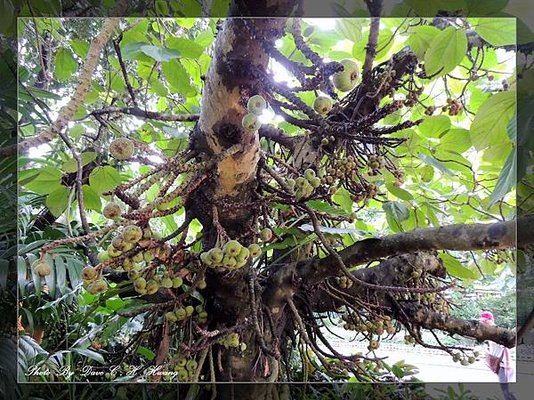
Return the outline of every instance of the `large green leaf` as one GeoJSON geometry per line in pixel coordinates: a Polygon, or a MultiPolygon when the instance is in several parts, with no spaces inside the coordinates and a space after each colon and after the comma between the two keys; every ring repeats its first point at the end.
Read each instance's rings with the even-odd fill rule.
{"type": "Polygon", "coordinates": [[[515,19],[509,18],[480,18],[477,25],[475,27],[475,31],[487,42],[494,46],[501,46],[515,44],[516,40],[516,28],[515,19]]]}
{"type": "Polygon", "coordinates": [[[336,20],[336,31],[341,37],[356,43],[362,39],[362,20],[355,18],[344,18],[336,20]]]}
{"type": "Polygon", "coordinates": [[[101,199],[98,192],[88,185],[82,185],[82,191],[84,199],[84,204],[86,209],[89,209],[97,211],[101,211],[101,199]]]}
{"type": "Polygon", "coordinates": [[[180,57],[180,52],[176,49],[171,49],[158,46],[151,45],[141,42],[132,42],[134,43],[129,43],[123,46],[122,51],[124,59],[134,59],[140,53],[142,53],[156,61],[160,62],[167,61],[180,57]]]}
{"type": "Polygon", "coordinates": [[[478,150],[482,150],[495,143],[502,143],[510,140],[507,135],[506,130],[508,124],[515,111],[516,98],[514,91],[505,91],[490,96],[480,107],[470,127],[472,145],[478,150]]]}
{"type": "Polygon", "coordinates": [[[509,155],[501,172],[499,176],[495,187],[490,197],[490,201],[488,207],[489,208],[504,197],[516,184],[517,168],[516,159],[517,161],[516,152],[512,151],[509,155]]]}
{"type": "Polygon", "coordinates": [[[50,193],[49,193],[46,199],[45,203],[48,208],[56,217],[60,215],[66,208],[68,204],[69,191],[67,187],[61,186],[50,193]]]}
{"type": "Polygon", "coordinates": [[[91,173],[89,177],[90,186],[99,194],[113,189],[120,184],[122,180],[120,175],[117,170],[110,166],[99,166],[94,169],[91,173]]]}
{"type": "Polygon", "coordinates": [[[57,52],[54,61],[54,74],[57,80],[61,81],[65,81],[69,79],[76,71],[78,67],[78,63],[74,58],[69,50],[65,48],[60,48],[57,52]]]}
{"type": "Polygon", "coordinates": [[[467,52],[467,37],[463,30],[452,27],[447,27],[433,38],[429,48],[426,53],[424,58],[425,64],[425,70],[428,76],[435,75],[442,76],[452,71],[463,59],[467,52]]]}
{"type": "MultiPolygon", "coordinates": [[[[73,173],[77,172],[77,163],[75,159],[74,158],[70,158],[63,163],[62,168],[63,171],[69,173],[73,173]]],[[[82,167],[88,164],[92,161],[96,159],[97,154],[94,152],[84,152],[80,154],[82,167]]]]}
{"type": "Polygon", "coordinates": [[[170,50],[174,50],[178,52],[182,58],[186,58],[197,59],[202,54],[204,50],[203,46],[199,45],[195,41],[191,40],[181,37],[169,37],[166,42],[170,50]]]}
{"type": "Polygon", "coordinates": [[[41,169],[34,179],[33,179],[25,185],[27,189],[40,194],[47,194],[57,189],[61,186],[62,173],[59,169],[47,166],[41,169]]]}
{"type": "Polygon", "coordinates": [[[462,279],[477,279],[478,275],[476,271],[464,266],[459,260],[447,253],[439,254],[439,258],[443,261],[445,267],[448,273],[453,276],[462,279]]]}
{"type": "Polygon", "coordinates": [[[449,117],[445,115],[439,115],[435,116],[431,116],[424,118],[423,122],[418,126],[419,131],[426,137],[438,137],[444,132],[448,130],[451,126],[451,122],[449,117]]]}
{"type": "Polygon", "coordinates": [[[437,28],[432,26],[425,25],[415,27],[411,33],[407,43],[415,54],[420,60],[424,59],[424,55],[430,46],[434,37],[441,31],[437,28]]]}
{"type": "Polygon", "coordinates": [[[175,92],[180,93],[185,96],[194,96],[196,93],[196,89],[192,87],[190,82],[190,78],[182,64],[177,60],[170,60],[162,63],[163,72],[169,84],[172,91],[175,92]]]}

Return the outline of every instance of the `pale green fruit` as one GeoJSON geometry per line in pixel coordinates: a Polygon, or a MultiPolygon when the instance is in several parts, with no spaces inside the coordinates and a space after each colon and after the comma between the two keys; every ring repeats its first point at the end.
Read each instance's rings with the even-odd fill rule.
{"type": "Polygon", "coordinates": [[[137,269],[133,268],[128,271],[128,278],[131,280],[133,280],[137,279],[140,275],[140,271],[137,269]]]}
{"type": "Polygon", "coordinates": [[[179,308],[174,311],[179,322],[187,318],[187,313],[185,309],[181,307],[182,308],[179,308]]]}
{"type": "Polygon", "coordinates": [[[190,305],[189,305],[185,307],[186,314],[188,317],[192,315],[194,312],[194,307],[190,305]]]}
{"type": "Polygon", "coordinates": [[[241,260],[236,260],[236,265],[233,267],[237,269],[244,267],[247,264],[248,260],[249,259],[245,259],[241,260]]]}
{"type": "Polygon", "coordinates": [[[112,239],[111,244],[113,247],[120,251],[125,251],[123,250],[125,243],[124,238],[123,236],[119,234],[112,239]]]}
{"type": "Polygon", "coordinates": [[[233,257],[237,256],[239,254],[242,247],[240,243],[238,241],[234,240],[230,240],[225,244],[224,249],[224,253],[229,255],[233,257]]]}
{"type": "Polygon", "coordinates": [[[133,155],[134,151],[134,145],[132,141],[126,138],[117,138],[110,143],[109,150],[111,155],[115,158],[119,160],[127,160],[133,155]]]}
{"type": "Polygon", "coordinates": [[[260,233],[260,238],[264,241],[269,241],[272,239],[273,235],[272,231],[269,227],[262,229],[262,231],[260,233]]]}
{"type": "Polygon", "coordinates": [[[173,280],[171,278],[165,277],[167,278],[163,278],[161,282],[161,286],[168,289],[173,287],[173,280]]]}
{"type": "Polygon", "coordinates": [[[199,313],[203,311],[203,306],[201,305],[197,305],[195,308],[195,312],[199,313]]]}
{"type": "Polygon", "coordinates": [[[325,115],[331,110],[333,106],[333,102],[331,98],[326,96],[318,96],[314,101],[313,107],[315,111],[321,115],[325,115]]]}
{"type": "Polygon", "coordinates": [[[93,267],[91,266],[87,266],[82,269],[82,278],[84,281],[91,282],[95,280],[97,278],[98,274],[97,270],[93,267]]]}
{"type": "Polygon", "coordinates": [[[258,95],[253,95],[255,96],[250,97],[247,103],[247,110],[251,113],[258,115],[262,114],[263,111],[267,108],[267,104],[265,100],[262,96],[258,95]]]}
{"type": "Polygon", "coordinates": [[[109,245],[107,249],[107,252],[109,256],[114,258],[119,256],[123,253],[112,245],[109,245]]]}
{"type": "Polygon", "coordinates": [[[242,121],[242,125],[246,132],[255,132],[261,127],[261,123],[256,115],[251,113],[247,113],[243,118],[242,121]]]}
{"type": "Polygon", "coordinates": [[[207,319],[208,315],[209,314],[205,311],[202,311],[198,313],[198,317],[201,319],[207,319]]]}
{"type": "Polygon", "coordinates": [[[290,178],[286,180],[286,185],[290,188],[291,188],[295,187],[296,181],[294,179],[290,178]]]}
{"type": "Polygon", "coordinates": [[[250,251],[246,247],[242,247],[239,253],[236,258],[237,263],[240,263],[244,261],[246,262],[250,255],[250,251]]]}
{"type": "Polygon", "coordinates": [[[255,258],[261,255],[262,253],[261,247],[258,244],[254,243],[250,245],[249,245],[248,249],[250,253],[251,256],[255,258]]]}
{"type": "Polygon", "coordinates": [[[302,177],[298,177],[295,181],[295,187],[299,188],[303,188],[305,186],[307,182],[306,178],[302,177]]]}
{"type": "Polygon", "coordinates": [[[134,287],[136,291],[143,290],[146,288],[147,284],[146,280],[142,277],[137,277],[134,282],[134,287]]]}
{"type": "Polygon", "coordinates": [[[179,357],[176,362],[177,366],[182,367],[182,368],[185,367],[186,363],[187,363],[187,359],[183,357],[179,357]]]}
{"type": "Polygon", "coordinates": [[[102,279],[99,279],[89,284],[87,288],[87,291],[92,294],[97,294],[106,291],[107,287],[108,287],[106,282],[102,279]]]}
{"type": "Polygon", "coordinates": [[[32,268],[35,273],[41,277],[43,277],[47,276],[51,273],[51,269],[49,264],[46,261],[42,260],[37,260],[32,264],[32,268]]]}
{"type": "Polygon", "coordinates": [[[333,83],[337,90],[345,92],[352,90],[356,85],[357,81],[359,77],[359,68],[358,64],[353,60],[349,59],[345,59],[340,62],[344,68],[342,71],[338,72],[333,75],[333,83]]]}
{"type": "Polygon", "coordinates": [[[159,283],[154,280],[149,280],[146,285],[146,288],[147,294],[155,294],[159,289],[159,283]]]}
{"type": "Polygon", "coordinates": [[[213,262],[211,258],[209,253],[208,252],[204,252],[200,254],[200,260],[205,264],[208,266],[214,265],[213,264],[213,262]]]}
{"type": "Polygon", "coordinates": [[[166,313],[165,314],[165,319],[169,321],[170,322],[176,322],[177,320],[177,318],[174,312],[168,312],[166,313]]]}
{"type": "Polygon", "coordinates": [[[141,228],[135,225],[128,225],[124,230],[122,234],[124,240],[131,243],[135,243],[139,242],[142,238],[143,234],[143,232],[141,228]]]}
{"type": "Polygon", "coordinates": [[[108,261],[110,258],[110,256],[107,251],[100,251],[97,256],[98,261],[101,263],[108,261]]]}
{"type": "Polygon", "coordinates": [[[139,252],[137,253],[131,257],[132,261],[136,263],[140,263],[140,262],[144,261],[143,253],[141,252],[139,252]]]}
{"type": "Polygon", "coordinates": [[[189,376],[188,372],[186,369],[182,368],[178,371],[177,376],[178,381],[182,382],[186,382],[188,380],[189,376]]]}
{"type": "Polygon", "coordinates": [[[319,177],[315,177],[310,180],[310,186],[311,184],[312,188],[316,188],[320,186],[321,184],[321,179],[319,177]]]}
{"type": "Polygon", "coordinates": [[[183,279],[180,277],[176,277],[172,279],[173,287],[173,288],[177,288],[181,287],[183,283],[183,279]]]}
{"type": "Polygon", "coordinates": [[[304,173],[304,175],[305,179],[309,181],[315,177],[316,177],[315,171],[312,169],[306,169],[304,173]]]}
{"type": "Polygon", "coordinates": [[[143,258],[146,263],[151,262],[154,258],[154,254],[149,250],[147,250],[143,252],[143,258]]]}
{"type": "Polygon", "coordinates": [[[197,288],[201,290],[205,289],[207,286],[207,284],[205,280],[200,280],[197,285],[197,288]]]}
{"type": "Polygon", "coordinates": [[[106,205],[103,209],[103,214],[106,218],[115,220],[116,219],[121,215],[122,211],[120,207],[117,203],[111,202],[110,202],[106,204],[106,205]]]}
{"type": "Polygon", "coordinates": [[[217,248],[213,248],[208,251],[209,257],[213,263],[213,264],[217,265],[221,263],[223,259],[224,255],[224,253],[222,249],[215,247],[217,248]]]}
{"type": "Polygon", "coordinates": [[[192,359],[187,361],[186,366],[185,366],[188,371],[193,372],[195,371],[198,365],[197,361],[192,359]]]}
{"type": "Polygon", "coordinates": [[[228,255],[225,255],[222,262],[223,267],[228,268],[233,268],[235,265],[236,267],[237,262],[235,258],[228,255]]]}

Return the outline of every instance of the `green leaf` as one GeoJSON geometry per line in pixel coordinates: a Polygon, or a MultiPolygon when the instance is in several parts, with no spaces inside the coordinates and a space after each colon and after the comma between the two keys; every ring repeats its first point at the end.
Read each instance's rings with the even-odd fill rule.
{"type": "Polygon", "coordinates": [[[81,58],[85,58],[89,49],[90,45],[88,41],[78,39],[74,39],[70,41],[70,43],[71,47],[76,54],[81,58]]]}
{"type": "Polygon", "coordinates": [[[392,194],[399,199],[408,201],[413,200],[413,198],[412,194],[407,191],[406,190],[396,186],[391,182],[386,182],[386,187],[391,194],[392,194]]]}
{"type": "Polygon", "coordinates": [[[41,169],[36,177],[25,185],[27,189],[39,194],[47,194],[61,187],[62,172],[59,169],[47,166],[41,169]]]}
{"type": "Polygon", "coordinates": [[[512,151],[509,155],[499,176],[495,187],[490,197],[490,201],[487,208],[489,208],[496,203],[502,199],[506,194],[510,192],[512,188],[516,185],[516,175],[517,167],[516,160],[517,160],[515,151],[512,151]]]}
{"type": "Polygon", "coordinates": [[[418,58],[418,59],[423,60],[426,52],[430,46],[433,39],[440,31],[439,29],[433,26],[424,25],[422,26],[418,26],[414,28],[407,42],[407,43],[418,58]]]}
{"type": "Polygon", "coordinates": [[[389,215],[394,218],[396,222],[401,222],[409,218],[409,210],[402,202],[394,201],[388,201],[383,204],[383,208],[387,215],[389,215]]]}
{"type": "Polygon", "coordinates": [[[516,28],[515,19],[511,18],[480,18],[477,25],[475,27],[475,31],[487,42],[494,46],[498,46],[511,45],[516,43],[516,28]]]}
{"type": "Polygon", "coordinates": [[[166,42],[167,46],[172,50],[177,51],[181,57],[186,58],[196,59],[200,57],[204,50],[204,47],[196,43],[195,41],[180,37],[169,37],[166,42]]]}
{"type": "Polygon", "coordinates": [[[91,173],[89,177],[90,186],[99,194],[101,194],[105,192],[113,189],[121,183],[122,179],[119,173],[113,167],[109,166],[99,166],[94,169],[91,173]]]}
{"type": "Polygon", "coordinates": [[[180,53],[178,50],[165,48],[157,46],[147,45],[145,44],[140,47],[140,51],[152,58],[156,61],[160,62],[167,61],[180,57],[180,53]]]}
{"type": "Polygon", "coordinates": [[[435,75],[442,76],[452,71],[463,59],[467,52],[467,38],[464,31],[460,29],[456,29],[452,27],[447,27],[435,36],[431,43],[430,47],[427,51],[424,58],[425,64],[425,70],[427,75],[435,75]]]}
{"type": "Polygon", "coordinates": [[[459,129],[454,128],[447,131],[440,136],[440,142],[438,146],[439,150],[444,151],[454,151],[461,154],[462,153],[469,149],[472,145],[469,131],[465,129],[457,128],[459,129]]]}
{"type": "Polygon", "coordinates": [[[419,154],[418,157],[420,159],[427,164],[432,166],[441,171],[441,172],[452,176],[454,173],[449,169],[441,162],[432,157],[428,156],[424,154],[419,154]]]}
{"type": "Polygon", "coordinates": [[[332,197],[333,201],[341,206],[346,212],[350,214],[352,211],[353,201],[350,194],[346,189],[341,187],[337,190],[336,191],[332,197]]]}
{"type": "Polygon", "coordinates": [[[68,205],[69,189],[65,186],[61,186],[50,193],[49,193],[46,199],[45,203],[47,207],[52,213],[56,217],[60,215],[65,210],[68,205]]]}
{"type": "Polygon", "coordinates": [[[451,122],[449,117],[445,115],[439,115],[435,116],[431,116],[424,118],[423,122],[417,126],[419,130],[425,137],[438,137],[444,132],[448,130],[451,126],[451,122]]]}
{"type": "Polygon", "coordinates": [[[183,94],[185,96],[194,96],[196,93],[196,89],[192,87],[190,82],[190,78],[182,64],[177,60],[170,60],[162,63],[162,69],[165,76],[169,84],[172,91],[183,94]]]}
{"type": "Polygon", "coordinates": [[[151,350],[143,346],[139,346],[137,349],[137,353],[141,355],[150,361],[154,359],[155,357],[155,353],[151,350]]]}
{"type": "Polygon", "coordinates": [[[492,95],[481,105],[470,127],[471,137],[471,141],[474,147],[478,150],[482,150],[493,144],[506,142],[510,140],[506,133],[507,126],[514,113],[515,109],[516,100],[514,91],[507,91],[498,93],[492,95]]]}
{"type": "Polygon", "coordinates": [[[333,215],[344,216],[350,215],[350,213],[339,207],[332,206],[325,202],[321,200],[311,200],[306,202],[307,205],[311,208],[318,211],[329,214],[333,215]]]}
{"type": "Polygon", "coordinates": [[[336,20],[336,31],[340,36],[353,42],[359,42],[362,38],[362,20],[354,18],[344,18],[336,20]]]}
{"type": "Polygon", "coordinates": [[[461,262],[451,255],[446,253],[441,253],[443,254],[439,254],[439,258],[443,261],[445,267],[448,273],[453,276],[462,279],[478,279],[478,274],[474,271],[464,266],[461,262]]]}
{"type": "Polygon", "coordinates": [[[65,81],[69,79],[76,71],[78,67],[78,63],[74,58],[69,50],[65,48],[60,48],[57,52],[55,56],[54,63],[54,74],[57,80],[61,81],[65,81]]]}
{"type": "MultiPolygon", "coordinates": [[[[62,166],[62,170],[65,172],[69,173],[73,173],[77,172],[77,164],[75,159],[74,158],[70,158],[70,159],[64,162],[62,166]]],[[[88,164],[94,160],[96,159],[97,154],[94,152],[85,152],[80,155],[81,159],[82,167],[88,164]]]]}
{"type": "Polygon", "coordinates": [[[91,186],[87,185],[82,185],[82,191],[84,199],[84,204],[86,209],[90,209],[96,211],[101,211],[101,199],[98,192],[95,191],[91,186]]]}

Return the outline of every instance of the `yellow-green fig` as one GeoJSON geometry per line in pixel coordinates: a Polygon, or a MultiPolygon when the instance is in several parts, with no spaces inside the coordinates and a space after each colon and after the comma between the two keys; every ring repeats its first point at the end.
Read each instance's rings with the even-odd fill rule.
{"type": "Polygon", "coordinates": [[[313,106],[314,110],[321,115],[325,115],[329,112],[330,112],[333,106],[333,102],[331,98],[326,96],[318,96],[314,101],[313,106]]]}
{"type": "Polygon", "coordinates": [[[133,155],[134,151],[134,144],[130,139],[126,138],[117,138],[110,143],[109,149],[110,153],[115,159],[120,160],[127,160],[133,155]]]}
{"type": "Polygon", "coordinates": [[[352,90],[356,85],[357,81],[359,77],[359,66],[357,62],[353,60],[349,59],[345,59],[340,62],[343,67],[343,71],[337,72],[333,75],[333,83],[336,89],[340,91],[345,92],[352,90]]]}
{"type": "Polygon", "coordinates": [[[84,281],[91,282],[95,280],[97,278],[98,274],[97,270],[93,267],[91,266],[87,266],[82,269],[82,278],[84,281]]]}
{"type": "Polygon", "coordinates": [[[242,125],[244,129],[248,132],[254,132],[258,130],[261,126],[261,123],[256,115],[251,113],[247,113],[243,118],[242,121],[242,125]]]}
{"type": "Polygon", "coordinates": [[[51,269],[49,264],[46,261],[42,260],[37,260],[32,264],[32,268],[35,272],[35,273],[41,277],[43,277],[47,276],[51,273],[51,269]]]}
{"type": "Polygon", "coordinates": [[[123,237],[126,242],[135,243],[139,242],[142,238],[143,234],[143,232],[141,228],[135,225],[130,225],[126,226],[122,234],[123,237]]]}
{"type": "Polygon", "coordinates": [[[108,202],[103,209],[103,214],[106,218],[114,220],[121,216],[122,211],[121,208],[118,204],[113,202],[108,202]]]}
{"type": "Polygon", "coordinates": [[[255,96],[250,97],[247,103],[247,110],[251,113],[256,114],[254,115],[259,115],[267,108],[267,104],[265,100],[262,96],[258,95],[253,95],[255,96]]]}
{"type": "Polygon", "coordinates": [[[87,287],[87,291],[92,294],[97,294],[106,291],[107,287],[108,287],[106,282],[102,279],[98,279],[88,285],[87,287]]]}

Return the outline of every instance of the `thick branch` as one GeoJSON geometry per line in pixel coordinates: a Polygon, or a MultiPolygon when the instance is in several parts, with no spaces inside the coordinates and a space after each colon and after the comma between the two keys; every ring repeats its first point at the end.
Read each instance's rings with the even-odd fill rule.
{"type": "Polygon", "coordinates": [[[38,135],[20,142],[18,146],[0,149],[0,155],[5,156],[15,154],[17,150],[26,151],[30,148],[49,142],[57,136],[66,126],[84,100],[90,88],[92,75],[99,60],[100,54],[119,23],[119,19],[113,18],[105,19],[101,32],[96,37],[91,44],[82,68],[80,72],[78,82],[74,93],[68,103],[60,109],[57,119],[47,128],[41,131],[38,135]]]}
{"type": "Polygon", "coordinates": [[[295,137],[288,136],[283,130],[274,126],[269,124],[262,126],[259,130],[259,136],[273,141],[287,148],[288,149],[293,150],[295,145],[295,137]]]}
{"type": "Polygon", "coordinates": [[[469,337],[482,341],[489,340],[510,348],[514,347],[516,343],[516,336],[514,331],[503,328],[482,323],[475,320],[463,320],[454,318],[449,315],[436,312],[429,309],[423,305],[413,304],[403,305],[403,311],[412,322],[426,329],[436,329],[469,337]]]}
{"type": "Polygon", "coordinates": [[[173,121],[194,121],[198,120],[199,116],[198,114],[173,114],[173,115],[150,111],[146,110],[136,107],[107,107],[91,112],[91,115],[97,115],[117,113],[127,114],[146,119],[150,119],[155,120],[172,122],[173,121]]]}
{"type": "Polygon", "coordinates": [[[366,55],[364,63],[362,70],[362,80],[366,82],[368,81],[370,73],[372,69],[372,65],[376,54],[379,32],[380,20],[379,16],[381,11],[382,5],[382,0],[368,0],[366,1],[371,17],[371,23],[369,33],[368,43],[366,47],[366,55]]]}
{"type": "MultiPolygon", "coordinates": [[[[365,239],[354,244],[338,253],[346,265],[354,266],[364,264],[379,259],[403,254],[435,250],[455,250],[460,251],[482,249],[504,249],[516,246],[516,226],[517,224],[518,247],[525,246],[534,242],[534,237],[527,231],[534,222],[534,215],[528,215],[517,220],[490,224],[452,225],[435,228],[418,229],[410,232],[391,235],[380,238],[365,239]]],[[[299,288],[320,283],[326,278],[340,275],[340,270],[332,255],[321,259],[315,258],[297,263],[289,264],[279,270],[269,278],[266,293],[268,303],[275,307],[283,303],[285,298],[291,297],[299,288]]]]}

